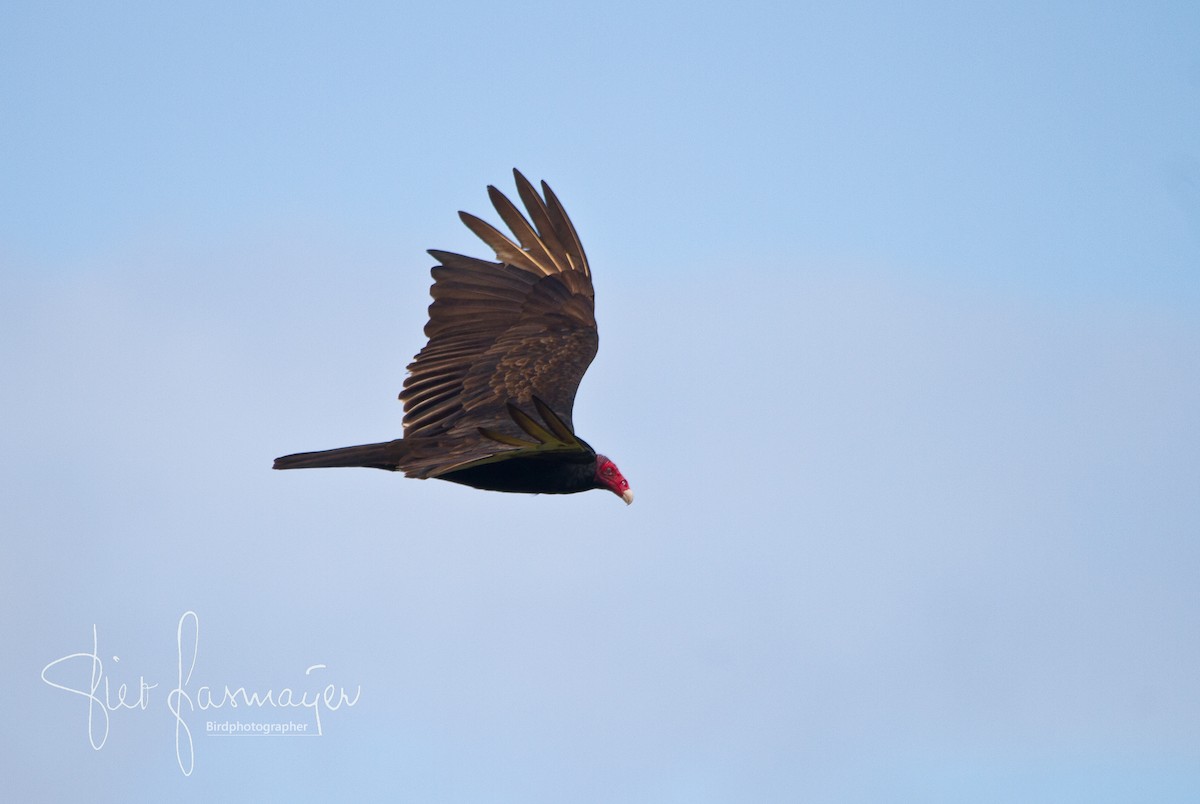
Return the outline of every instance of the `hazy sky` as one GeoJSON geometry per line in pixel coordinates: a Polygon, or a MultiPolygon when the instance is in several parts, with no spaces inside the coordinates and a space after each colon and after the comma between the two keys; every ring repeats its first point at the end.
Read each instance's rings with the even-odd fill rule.
{"type": "Polygon", "coordinates": [[[181,801],[646,802],[1192,802],[1200,795],[1200,8],[1193,3],[797,4],[462,4],[113,4],[10,3],[0,15],[0,451],[0,506],[7,556],[1,576],[0,787],[9,800],[181,801]],[[574,409],[579,434],[617,461],[638,494],[631,508],[605,492],[557,498],[501,495],[362,469],[272,473],[275,455],[399,436],[404,365],[422,345],[432,247],[490,257],[454,214],[463,208],[496,222],[484,186],[512,191],[511,167],[550,182],[571,213],[594,267],[602,346],[574,409]],[[339,709],[303,707],[199,707],[203,688],[316,697],[329,686],[357,699],[339,709]],[[310,731],[296,738],[208,733],[208,722],[296,722],[310,731]],[[90,700],[93,650],[104,664],[95,695],[137,706],[104,715],[90,700]]]}

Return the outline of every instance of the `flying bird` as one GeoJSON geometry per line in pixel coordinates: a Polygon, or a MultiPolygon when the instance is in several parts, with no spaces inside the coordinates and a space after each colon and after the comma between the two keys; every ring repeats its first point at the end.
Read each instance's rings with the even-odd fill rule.
{"type": "Polygon", "coordinates": [[[440,263],[433,270],[426,344],[409,365],[400,400],[404,402],[403,439],[277,457],[273,468],[366,467],[403,472],[408,477],[441,479],[477,488],[505,492],[565,494],[605,488],[631,504],[634,494],[617,466],[576,435],[571,414],[577,388],[598,349],[591,270],[575,229],[551,187],[541,182],[542,194],[515,168],[516,186],[529,218],[494,186],[488,186],[489,198],[516,241],[476,216],[459,211],[462,222],[495,252],[498,263],[434,249],[428,252],[440,263]]]}

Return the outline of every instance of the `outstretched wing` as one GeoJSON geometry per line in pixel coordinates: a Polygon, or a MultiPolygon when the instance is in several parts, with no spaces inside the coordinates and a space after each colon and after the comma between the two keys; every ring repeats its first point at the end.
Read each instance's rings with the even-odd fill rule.
{"type": "Polygon", "coordinates": [[[529,434],[511,414],[510,404],[530,409],[535,399],[555,413],[568,431],[573,431],[572,410],[577,387],[596,353],[598,344],[590,269],[574,228],[553,191],[542,181],[543,198],[519,171],[513,170],[518,190],[528,214],[528,220],[495,186],[487,188],[493,205],[512,233],[513,240],[479,218],[460,211],[461,220],[494,251],[499,263],[441,251],[429,252],[441,263],[433,269],[432,302],[425,331],[429,341],[409,366],[403,392],[405,439],[432,438],[455,445],[453,464],[503,450],[522,451],[529,434]]]}

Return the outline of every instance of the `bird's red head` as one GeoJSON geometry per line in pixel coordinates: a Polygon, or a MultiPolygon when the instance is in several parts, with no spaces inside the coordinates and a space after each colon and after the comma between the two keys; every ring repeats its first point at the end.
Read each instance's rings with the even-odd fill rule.
{"type": "Polygon", "coordinates": [[[602,455],[596,455],[595,480],[597,487],[607,489],[623,499],[627,505],[633,502],[633,493],[629,486],[629,484],[613,461],[602,455]]]}

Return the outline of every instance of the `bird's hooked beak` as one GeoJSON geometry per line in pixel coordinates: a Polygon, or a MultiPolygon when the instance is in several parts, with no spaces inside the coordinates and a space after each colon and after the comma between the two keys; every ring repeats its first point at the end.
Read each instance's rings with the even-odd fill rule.
{"type": "Polygon", "coordinates": [[[621,495],[621,497],[627,505],[632,504],[634,497],[633,491],[630,489],[625,489],[621,495]]]}

